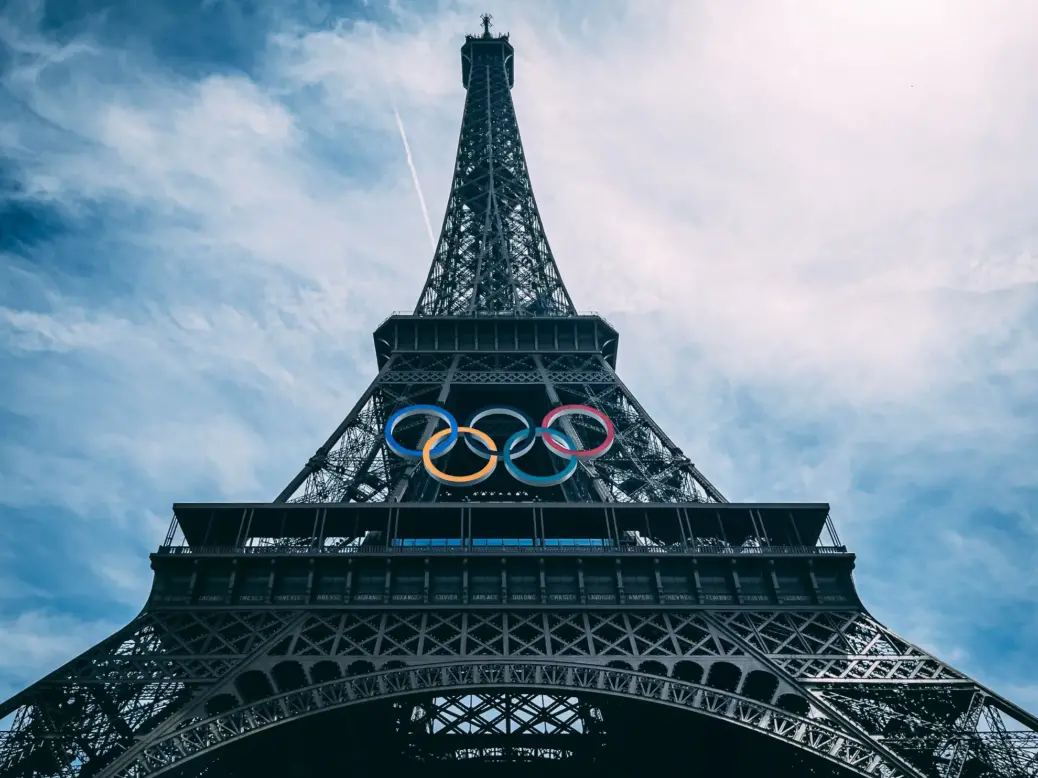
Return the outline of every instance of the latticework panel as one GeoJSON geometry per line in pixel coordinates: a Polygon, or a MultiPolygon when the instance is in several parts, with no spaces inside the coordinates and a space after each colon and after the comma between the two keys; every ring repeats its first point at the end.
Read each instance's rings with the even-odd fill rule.
{"type": "MultiPolygon", "coordinates": [[[[534,501],[545,498],[565,501],[672,502],[725,502],[724,498],[649,416],[600,355],[461,354],[451,355],[395,355],[342,424],[277,500],[307,503],[413,501],[534,501]],[[457,410],[471,386],[503,386],[502,404],[546,411],[555,405],[571,403],[591,406],[606,412],[616,428],[616,441],[605,457],[582,463],[577,475],[556,492],[526,488],[510,480],[511,489],[481,490],[465,487],[442,488],[426,476],[420,465],[392,455],[384,439],[384,425],[393,412],[412,404],[437,404],[466,417],[457,410]]],[[[565,422],[580,444],[591,445],[603,432],[594,421],[575,417],[565,422]]],[[[421,442],[442,426],[419,417],[398,427],[401,439],[411,431],[421,442]]],[[[444,458],[448,468],[452,454],[444,458]]]]}
{"type": "Polygon", "coordinates": [[[717,620],[787,673],[801,681],[822,700],[851,719],[870,736],[881,740],[927,775],[962,778],[988,776],[1038,776],[1038,720],[902,638],[861,612],[733,612],[716,614],[717,620]]]}
{"type": "Polygon", "coordinates": [[[430,735],[518,735],[533,734],[556,735],[582,735],[589,729],[589,716],[601,721],[601,712],[593,707],[586,709],[578,698],[531,693],[519,694],[494,693],[490,694],[455,694],[435,698],[415,705],[410,712],[408,730],[430,735]]]}
{"type": "Polygon", "coordinates": [[[227,676],[290,621],[294,614],[271,612],[179,613],[146,613],[119,632],[0,706],[0,719],[14,713],[15,723],[0,745],[0,776],[76,776],[84,764],[101,765],[133,743],[136,737],[171,717],[204,688],[227,676]]]}
{"type": "MultiPolygon", "coordinates": [[[[543,384],[547,373],[547,379],[556,384],[610,384],[613,380],[612,373],[603,367],[599,355],[581,354],[558,356],[550,355],[540,357],[544,364],[543,371],[532,354],[493,353],[489,354],[467,354],[462,357],[457,368],[449,372],[452,385],[490,385],[543,384]]],[[[448,380],[450,357],[417,355],[398,355],[393,369],[380,377],[383,383],[408,385],[421,384],[442,384],[448,380]]]]}
{"type": "MultiPolygon", "coordinates": [[[[392,413],[409,405],[436,403],[444,393],[444,383],[424,383],[419,371],[414,371],[415,383],[382,380],[383,376],[391,372],[397,363],[396,357],[390,361],[328,440],[320,447],[301,472],[277,498],[276,502],[330,503],[341,502],[386,502],[392,497],[392,490],[414,464],[390,454],[384,438],[384,425],[392,413]]],[[[430,360],[437,367],[445,360],[450,365],[452,357],[430,360]]]]}
{"type": "Polygon", "coordinates": [[[301,661],[335,658],[402,658],[410,662],[427,658],[467,656],[658,658],[747,656],[736,641],[714,627],[702,613],[641,611],[622,612],[588,611],[501,612],[497,611],[393,611],[387,612],[311,613],[271,651],[271,656],[291,658],[301,661]]]}
{"type": "MultiPolygon", "coordinates": [[[[659,427],[615,375],[610,384],[561,384],[556,387],[560,401],[564,404],[574,403],[587,405],[605,412],[615,424],[616,441],[608,454],[588,464],[588,469],[607,486],[610,499],[622,502],[725,502],[724,498],[659,427]]],[[[586,430],[585,434],[594,434],[594,424],[578,419],[573,424],[586,430]]],[[[603,360],[602,367],[609,370],[603,360]]]]}

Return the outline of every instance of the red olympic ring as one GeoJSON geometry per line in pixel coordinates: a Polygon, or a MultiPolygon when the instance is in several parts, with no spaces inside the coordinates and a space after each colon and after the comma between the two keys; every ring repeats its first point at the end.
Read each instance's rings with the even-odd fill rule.
{"type": "Polygon", "coordinates": [[[592,459],[599,457],[608,452],[615,440],[615,427],[607,415],[596,409],[585,405],[573,404],[558,407],[549,412],[542,421],[540,427],[549,428],[552,423],[558,420],[569,416],[578,415],[594,419],[603,426],[606,436],[604,442],[592,449],[572,451],[567,449],[551,436],[547,436],[543,438],[545,444],[555,453],[565,458],[592,459]]]}

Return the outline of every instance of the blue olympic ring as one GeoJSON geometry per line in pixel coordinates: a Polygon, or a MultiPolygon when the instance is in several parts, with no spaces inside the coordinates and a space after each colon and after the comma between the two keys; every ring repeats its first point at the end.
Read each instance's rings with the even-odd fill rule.
{"type": "Polygon", "coordinates": [[[416,415],[430,415],[440,419],[448,425],[450,432],[446,439],[435,447],[429,454],[434,457],[442,456],[451,450],[459,438],[458,423],[454,416],[444,409],[433,405],[413,405],[398,411],[391,415],[384,428],[386,443],[393,452],[406,459],[421,460],[423,456],[422,450],[409,449],[399,444],[394,437],[394,433],[397,426],[401,421],[416,415]]]}
{"type": "Polygon", "coordinates": [[[579,463],[575,456],[571,456],[562,470],[550,476],[534,476],[519,469],[513,461],[516,457],[512,455],[511,450],[520,441],[520,437],[528,437],[531,442],[524,452],[528,450],[537,439],[547,435],[562,443],[568,451],[575,451],[576,446],[570,437],[559,431],[544,427],[536,427],[531,435],[531,430],[521,430],[513,434],[508,440],[503,449],[502,455],[507,472],[518,481],[526,485],[541,487],[558,485],[569,479],[575,472],[579,463]]]}

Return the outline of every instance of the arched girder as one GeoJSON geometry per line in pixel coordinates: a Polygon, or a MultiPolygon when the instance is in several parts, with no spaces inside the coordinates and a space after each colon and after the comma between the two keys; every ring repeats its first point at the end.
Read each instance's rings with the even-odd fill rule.
{"type": "Polygon", "coordinates": [[[891,763],[870,742],[854,737],[813,714],[801,716],[751,698],[701,684],[624,669],[557,661],[547,662],[475,659],[409,668],[396,668],[322,683],[271,696],[204,719],[198,719],[139,749],[129,763],[119,760],[101,773],[102,778],[152,778],[242,739],[315,714],[376,701],[453,692],[515,691],[604,696],[651,702],[720,720],[796,747],[859,775],[874,778],[917,778],[891,763]]]}

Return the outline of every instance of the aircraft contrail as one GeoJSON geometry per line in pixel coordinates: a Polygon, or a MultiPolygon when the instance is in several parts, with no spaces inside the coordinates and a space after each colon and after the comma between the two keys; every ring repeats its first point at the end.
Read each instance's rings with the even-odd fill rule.
{"type": "Polygon", "coordinates": [[[435,249],[436,241],[417,171],[415,166],[403,122],[394,101],[392,107],[399,132],[404,148],[407,162],[421,209],[431,246],[435,249]]]}
{"type": "MultiPolygon", "coordinates": [[[[386,90],[390,97],[390,101],[397,126],[404,148],[407,164],[409,168],[431,245],[435,251],[436,245],[436,238],[433,230],[426,203],[402,119],[391,92],[391,87],[385,78],[386,90]]],[[[369,6],[369,0],[363,0],[364,12],[370,26],[375,47],[376,59],[381,60],[380,51],[380,42],[376,25],[368,12],[369,6]]],[[[385,74],[380,66],[379,71],[385,74]]]]}

